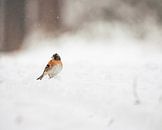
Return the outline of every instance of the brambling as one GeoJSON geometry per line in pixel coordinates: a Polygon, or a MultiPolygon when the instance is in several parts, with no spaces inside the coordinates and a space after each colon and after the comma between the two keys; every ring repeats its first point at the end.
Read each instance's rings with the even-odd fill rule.
{"type": "Polygon", "coordinates": [[[47,76],[48,74],[49,78],[53,78],[55,76],[62,70],[63,66],[63,64],[62,64],[60,56],[56,53],[50,58],[52,58],[48,63],[45,68],[42,74],[38,79],[37,77],[37,80],[41,80],[46,74],[47,76]]]}

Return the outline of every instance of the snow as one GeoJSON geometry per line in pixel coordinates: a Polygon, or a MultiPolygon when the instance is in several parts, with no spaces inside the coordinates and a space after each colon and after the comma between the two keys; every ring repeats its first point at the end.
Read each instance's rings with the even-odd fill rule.
{"type": "Polygon", "coordinates": [[[135,44],[136,41],[128,38],[120,39],[124,37],[112,40],[100,41],[100,39],[90,40],[86,40],[76,36],[72,37],[66,35],[65,37],[51,41],[46,39],[40,43],[34,45],[26,50],[9,54],[1,54],[0,61],[0,128],[2,130],[77,130],[158,130],[162,130],[162,124],[162,59],[161,61],[162,53],[157,49],[152,49],[139,44],[135,44]],[[62,72],[56,77],[52,79],[45,78],[40,81],[35,80],[42,72],[49,59],[56,51],[61,56],[64,66],[62,72]],[[60,43],[57,45],[48,44],[53,42],[60,43]],[[94,41],[97,43],[92,44],[86,44],[94,41]],[[102,44],[106,42],[111,43],[112,44],[102,44]]]}

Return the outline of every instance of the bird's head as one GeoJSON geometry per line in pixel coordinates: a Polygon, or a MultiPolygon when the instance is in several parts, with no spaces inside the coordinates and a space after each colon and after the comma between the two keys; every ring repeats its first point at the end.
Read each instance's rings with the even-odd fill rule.
{"type": "Polygon", "coordinates": [[[61,60],[60,56],[56,53],[52,55],[54,56],[50,57],[55,60],[61,60]]]}

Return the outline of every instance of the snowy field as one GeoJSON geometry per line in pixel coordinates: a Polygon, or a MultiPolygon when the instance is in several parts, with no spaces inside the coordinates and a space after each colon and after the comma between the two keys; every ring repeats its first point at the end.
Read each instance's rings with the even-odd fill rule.
{"type": "Polygon", "coordinates": [[[84,40],[77,37],[66,38],[66,36],[63,40],[43,41],[39,44],[25,50],[17,53],[5,54],[0,54],[0,117],[0,130],[162,130],[162,52],[158,51],[158,49],[139,44],[133,43],[139,41],[134,41],[130,39],[122,39],[122,38],[111,40],[106,39],[103,41],[99,39],[95,40],[84,40]],[[56,77],[52,79],[45,78],[40,81],[35,80],[42,72],[46,64],[55,51],[61,55],[64,67],[61,73],[56,77]],[[56,46],[49,43],[56,42],[61,43],[56,46]],[[105,45],[105,42],[113,43],[105,45]],[[43,45],[45,41],[47,45],[43,45]],[[95,41],[95,44],[90,43],[95,41]]]}

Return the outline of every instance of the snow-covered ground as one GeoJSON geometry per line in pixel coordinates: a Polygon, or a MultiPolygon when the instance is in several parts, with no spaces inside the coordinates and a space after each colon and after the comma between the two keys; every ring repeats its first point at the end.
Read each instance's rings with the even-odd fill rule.
{"type": "Polygon", "coordinates": [[[162,54],[161,52],[139,44],[131,43],[131,40],[127,41],[120,39],[113,41],[94,40],[96,43],[87,44],[87,42],[93,42],[93,40],[85,40],[75,37],[68,38],[68,37],[61,39],[48,42],[59,42],[58,46],[49,44],[43,45],[46,40],[42,41],[39,45],[17,53],[7,54],[1,54],[0,61],[0,130],[162,130],[162,54]],[[54,52],[57,52],[61,55],[64,66],[63,70],[56,78],[50,79],[47,77],[40,81],[35,80],[42,72],[46,64],[54,52]],[[115,42],[111,44],[105,44],[105,42],[115,42]],[[121,42],[123,43],[115,44],[121,42]],[[66,44],[61,43],[66,42],[66,44]]]}

